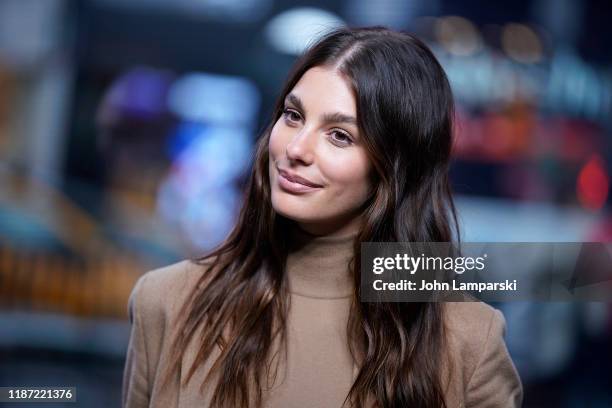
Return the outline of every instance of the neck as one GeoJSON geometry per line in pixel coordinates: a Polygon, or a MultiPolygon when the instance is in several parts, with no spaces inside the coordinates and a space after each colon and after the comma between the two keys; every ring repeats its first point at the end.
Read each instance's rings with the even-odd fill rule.
{"type": "Polygon", "coordinates": [[[329,235],[314,235],[296,226],[291,230],[291,248],[287,261],[287,273],[290,293],[316,298],[339,298],[352,296],[354,287],[353,278],[349,269],[349,263],[354,256],[353,245],[357,232],[340,233],[329,235]]]}

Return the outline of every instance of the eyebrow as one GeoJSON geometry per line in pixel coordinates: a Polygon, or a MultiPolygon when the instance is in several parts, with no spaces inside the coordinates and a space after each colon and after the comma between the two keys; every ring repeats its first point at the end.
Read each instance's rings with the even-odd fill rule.
{"type": "MultiPolygon", "coordinates": [[[[327,113],[323,115],[323,121],[326,123],[348,123],[357,126],[357,121],[355,117],[338,112],[333,113],[327,113]]],[[[286,99],[297,107],[300,111],[305,111],[302,101],[295,94],[289,93],[286,98],[286,99]]]]}

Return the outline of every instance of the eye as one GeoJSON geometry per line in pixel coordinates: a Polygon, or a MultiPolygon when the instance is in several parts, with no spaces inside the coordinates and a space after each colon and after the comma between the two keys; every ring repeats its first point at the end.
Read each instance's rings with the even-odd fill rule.
{"type": "Polygon", "coordinates": [[[334,129],[331,133],[332,137],[332,141],[336,144],[344,146],[347,146],[353,144],[353,142],[349,134],[344,131],[338,130],[339,129],[334,129]]]}
{"type": "Polygon", "coordinates": [[[292,109],[286,108],[283,111],[283,115],[287,121],[296,122],[301,119],[301,115],[296,111],[292,109]]]}

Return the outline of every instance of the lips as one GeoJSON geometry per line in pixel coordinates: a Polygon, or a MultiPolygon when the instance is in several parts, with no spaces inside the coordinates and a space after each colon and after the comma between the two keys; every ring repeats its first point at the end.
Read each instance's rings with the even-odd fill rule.
{"type": "Polygon", "coordinates": [[[288,171],[277,168],[278,172],[278,186],[285,192],[291,194],[295,194],[299,195],[311,193],[315,192],[320,190],[323,186],[288,171]]]}
{"type": "Polygon", "coordinates": [[[315,188],[319,188],[323,186],[321,185],[313,182],[309,180],[294,173],[282,169],[278,169],[279,173],[285,178],[290,181],[294,183],[297,183],[308,187],[315,188]]]}

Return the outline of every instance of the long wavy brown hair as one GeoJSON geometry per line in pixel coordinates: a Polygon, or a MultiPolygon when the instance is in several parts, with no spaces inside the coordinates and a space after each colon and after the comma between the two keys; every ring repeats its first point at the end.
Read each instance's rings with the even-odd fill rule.
{"type": "Polygon", "coordinates": [[[270,361],[276,339],[286,346],[286,321],[289,305],[285,269],[289,246],[287,239],[293,221],[276,213],[271,204],[268,144],[272,127],[281,116],[286,96],[306,71],[315,66],[335,67],[352,87],[357,103],[358,126],[374,169],[375,189],[361,209],[363,224],[354,241],[354,257],[349,266],[354,276],[355,289],[347,329],[350,341],[349,348],[360,370],[345,400],[345,406],[363,407],[370,400],[380,407],[445,407],[442,362],[446,345],[442,303],[360,303],[360,243],[371,241],[450,242],[459,238],[458,224],[448,180],[454,109],[451,90],[444,71],[428,47],[414,36],[380,27],[334,29],[311,46],[295,64],[277,100],[270,123],[257,143],[252,171],[246,184],[244,200],[236,225],[225,241],[209,253],[194,261],[201,265],[202,275],[183,307],[173,340],[171,364],[164,378],[167,382],[178,368],[188,342],[196,340],[200,349],[182,384],[188,383],[198,366],[204,363],[216,346],[222,350],[201,386],[211,381],[213,371],[218,374],[211,401],[212,407],[262,407],[265,385],[272,372],[270,361]]]}

